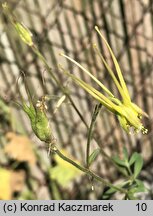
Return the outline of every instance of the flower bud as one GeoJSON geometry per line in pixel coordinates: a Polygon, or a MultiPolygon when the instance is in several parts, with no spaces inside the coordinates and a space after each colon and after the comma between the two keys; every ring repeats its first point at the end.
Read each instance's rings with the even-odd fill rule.
{"type": "Polygon", "coordinates": [[[22,24],[18,22],[15,16],[11,10],[8,4],[6,2],[2,4],[2,7],[5,14],[9,19],[12,24],[15,28],[19,36],[23,42],[30,46],[34,45],[33,44],[32,38],[32,34],[27,27],[22,24]]]}
{"type": "Polygon", "coordinates": [[[27,27],[22,24],[18,22],[14,22],[14,24],[13,24],[18,34],[24,43],[25,43],[30,46],[34,45],[33,44],[32,38],[32,34],[27,27]]]}

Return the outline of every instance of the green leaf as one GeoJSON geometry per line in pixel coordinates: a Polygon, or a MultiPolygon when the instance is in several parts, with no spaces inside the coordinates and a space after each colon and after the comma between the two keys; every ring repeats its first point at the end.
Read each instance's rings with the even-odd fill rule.
{"type": "Polygon", "coordinates": [[[135,164],[135,162],[137,159],[139,155],[137,152],[134,152],[131,157],[129,161],[129,165],[131,166],[134,162],[135,164]]]}
{"type": "Polygon", "coordinates": [[[106,190],[102,196],[102,199],[106,200],[110,199],[110,198],[117,190],[114,188],[108,188],[110,189],[106,190]]]}
{"type": "Polygon", "coordinates": [[[100,149],[98,148],[99,149],[95,149],[89,157],[89,166],[93,163],[99,154],[100,153],[100,149]]]}
{"type": "Polygon", "coordinates": [[[136,182],[138,187],[137,188],[137,192],[148,192],[148,190],[145,186],[143,182],[140,180],[136,179],[135,182],[136,182]]]}
{"type": "Polygon", "coordinates": [[[128,191],[133,194],[136,193],[143,192],[147,192],[147,189],[144,184],[141,180],[135,180],[135,182],[131,189],[128,191]]]}
{"type": "Polygon", "coordinates": [[[124,146],[123,150],[124,158],[125,161],[128,161],[128,152],[125,146],[124,146]]]}
{"type": "Polygon", "coordinates": [[[112,158],[114,162],[118,165],[122,166],[127,167],[127,165],[126,161],[122,160],[117,156],[115,156],[112,158]]]}
{"type": "Polygon", "coordinates": [[[146,192],[146,188],[145,188],[144,184],[141,185],[136,188],[136,193],[141,192],[146,192]]]}
{"type": "Polygon", "coordinates": [[[132,192],[129,192],[128,195],[128,199],[131,200],[137,200],[137,199],[132,192]]]}
{"type": "MultiPolygon", "coordinates": [[[[103,193],[102,198],[103,199],[110,199],[111,196],[118,191],[117,189],[110,187],[112,188],[110,188],[103,193]]],[[[126,182],[124,182],[115,186],[119,187],[117,188],[123,188],[126,184],[126,182]]]]}
{"type": "Polygon", "coordinates": [[[128,172],[126,168],[127,167],[124,167],[117,165],[118,169],[123,175],[127,177],[128,176],[129,176],[128,172]]]}
{"type": "Polygon", "coordinates": [[[143,159],[141,155],[139,153],[136,160],[136,161],[134,165],[134,178],[136,178],[139,174],[143,166],[143,159]]]}

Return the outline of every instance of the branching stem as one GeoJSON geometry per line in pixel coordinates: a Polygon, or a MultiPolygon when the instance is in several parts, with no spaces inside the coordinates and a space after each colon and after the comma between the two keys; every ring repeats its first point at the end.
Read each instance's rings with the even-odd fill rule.
{"type": "Polygon", "coordinates": [[[59,151],[55,145],[53,147],[52,145],[51,151],[55,153],[61,158],[65,161],[71,164],[77,168],[78,169],[85,173],[89,176],[93,178],[107,186],[115,189],[116,190],[121,192],[122,193],[127,194],[127,191],[125,189],[117,187],[110,183],[106,180],[102,178],[94,173],[89,169],[84,167],[83,166],[78,164],[72,160],[61,153],[60,150],[59,151]]]}

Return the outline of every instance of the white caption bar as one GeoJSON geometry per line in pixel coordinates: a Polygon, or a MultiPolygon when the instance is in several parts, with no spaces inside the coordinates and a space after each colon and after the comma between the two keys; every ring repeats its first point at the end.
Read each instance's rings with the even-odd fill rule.
{"type": "Polygon", "coordinates": [[[22,201],[13,200],[11,201],[0,201],[0,214],[1,216],[5,215],[6,216],[18,215],[31,216],[29,215],[36,216],[45,216],[56,215],[60,216],[60,215],[64,216],[83,215],[83,216],[87,215],[91,215],[98,216],[96,215],[112,216],[116,216],[120,215],[129,216],[129,215],[136,216],[142,215],[144,216],[148,216],[153,215],[153,201],[149,200],[145,201],[138,201],[140,200],[134,201],[121,201],[117,200],[115,201],[91,200],[93,201],[87,200],[64,200],[58,201],[50,200],[46,201],[40,200],[41,201],[36,200],[32,200],[22,201]]]}

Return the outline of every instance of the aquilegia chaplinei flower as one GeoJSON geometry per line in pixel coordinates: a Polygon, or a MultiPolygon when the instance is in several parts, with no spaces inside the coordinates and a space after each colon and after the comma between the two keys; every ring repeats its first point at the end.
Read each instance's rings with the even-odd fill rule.
{"type": "Polygon", "coordinates": [[[62,53],[60,55],[66,58],[75,64],[83,71],[91,77],[105,92],[108,96],[106,96],[96,89],[67,71],[62,68],[63,71],[70,77],[71,77],[74,82],[79,85],[83,88],[91,95],[102,104],[110,111],[116,115],[122,127],[126,132],[131,133],[131,128],[134,128],[134,132],[138,133],[140,131],[144,134],[145,134],[149,131],[143,125],[141,121],[142,116],[144,116],[148,117],[148,115],[135,104],[132,102],[125,82],[119,65],[115,56],[111,48],[108,43],[104,37],[101,33],[97,26],[95,28],[98,33],[102,39],[109,51],[111,56],[114,63],[118,78],[116,77],[114,73],[110,67],[107,63],[103,56],[98,49],[95,43],[94,45],[93,45],[96,52],[99,56],[106,68],[113,80],[122,98],[122,100],[120,100],[114,96],[112,92],[110,92],[108,88],[107,88],[94,76],[86,69],[77,62],[68,56],[62,53]]]}

